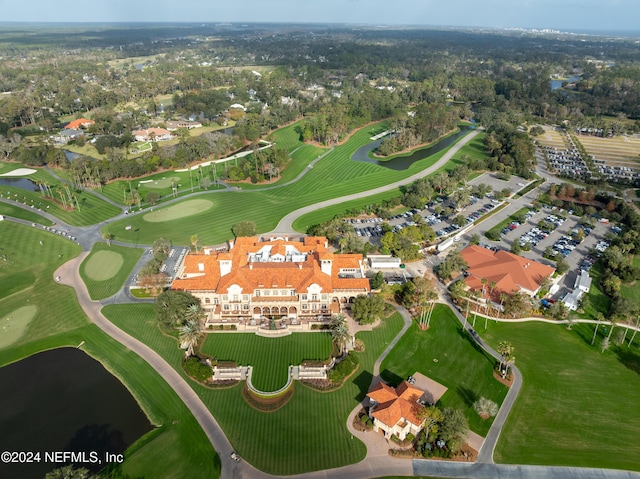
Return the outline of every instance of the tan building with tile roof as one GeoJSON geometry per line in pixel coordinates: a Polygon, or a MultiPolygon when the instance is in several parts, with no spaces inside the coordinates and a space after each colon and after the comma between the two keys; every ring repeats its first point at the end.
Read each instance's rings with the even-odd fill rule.
{"type": "Polygon", "coordinates": [[[395,389],[381,382],[372,388],[367,395],[371,403],[368,415],[374,419],[374,431],[384,430],[385,437],[397,436],[400,440],[404,440],[408,434],[417,435],[424,425],[424,419],[420,419],[420,410],[424,407],[418,402],[425,392],[405,381],[395,389]]]}
{"type": "Polygon", "coordinates": [[[481,292],[484,299],[499,301],[500,293],[512,294],[520,291],[532,296],[538,291],[543,280],[551,276],[555,270],[554,268],[503,250],[493,251],[477,245],[473,245],[461,250],[462,259],[468,264],[467,275],[464,280],[468,287],[472,290],[481,292]],[[484,285],[482,279],[486,280],[484,285]]]}
{"type": "Polygon", "coordinates": [[[206,313],[208,323],[249,321],[253,323],[274,319],[296,322],[302,319],[316,320],[330,319],[331,315],[347,307],[358,295],[370,293],[369,281],[364,274],[363,256],[359,254],[337,254],[329,251],[326,237],[307,237],[299,241],[292,241],[287,237],[271,238],[267,240],[261,240],[255,237],[240,237],[234,243],[230,242],[229,251],[219,252],[205,248],[201,254],[189,254],[185,256],[172,285],[172,289],[188,291],[199,299],[206,313]]]}

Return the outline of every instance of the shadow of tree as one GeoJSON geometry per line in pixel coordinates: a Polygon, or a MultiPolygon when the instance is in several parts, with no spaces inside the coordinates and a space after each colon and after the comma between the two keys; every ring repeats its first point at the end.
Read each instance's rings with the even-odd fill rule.
{"type": "Polygon", "coordinates": [[[629,349],[623,346],[615,348],[615,354],[617,355],[618,359],[624,366],[640,375],[640,355],[636,352],[629,349]]]}
{"type": "Polygon", "coordinates": [[[386,369],[382,371],[381,371],[380,375],[383,380],[388,384],[391,386],[396,387],[403,382],[404,379],[393,372],[387,369],[386,369]]]}
{"type": "Polygon", "coordinates": [[[358,402],[362,402],[366,396],[372,381],[373,377],[372,373],[368,371],[363,371],[354,378],[353,382],[358,388],[358,393],[355,398],[358,402]]]}
{"type": "Polygon", "coordinates": [[[479,399],[476,393],[470,389],[463,386],[457,386],[456,391],[462,398],[467,406],[471,406],[479,399]]]}

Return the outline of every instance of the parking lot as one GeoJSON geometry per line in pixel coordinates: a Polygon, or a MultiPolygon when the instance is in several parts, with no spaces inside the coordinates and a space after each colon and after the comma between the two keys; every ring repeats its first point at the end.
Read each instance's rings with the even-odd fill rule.
{"type": "MultiPolygon", "coordinates": [[[[485,197],[480,198],[470,195],[468,204],[463,207],[457,207],[448,196],[439,197],[428,203],[421,209],[416,208],[400,214],[393,216],[387,220],[392,227],[393,231],[397,232],[406,227],[416,225],[412,217],[418,213],[430,227],[431,226],[439,239],[455,233],[466,225],[459,226],[453,223],[453,219],[457,216],[462,216],[466,221],[467,226],[488,213],[502,202],[495,199],[493,192],[485,197]]],[[[482,184],[489,186],[494,192],[508,189],[512,192],[516,192],[526,186],[527,180],[513,176],[506,180],[501,180],[491,173],[486,173],[469,182],[468,187],[470,191],[472,187],[482,184]]],[[[382,224],[384,220],[380,218],[360,218],[344,220],[353,224],[356,234],[373,243],[379,242],[379,238],[383,235],[382,224]]]]}
{"type": "Polygon", "coordinates": [[[600,245],[600,249],[607,248],[603,244],[606,233],[611,230],[612,225],[597,222],[594,228],[579,226],[579,217],[569,214],[566,219],[562,217],[565,213],[555,208],[544,208],[539,211],[530,210],[526,220],[523,224],[513,223],[505,229],[500,241],[494,242],[483,238],[483,242],[493,247],[501,248],[509,251],[516,240],[522,247],[527,248],[526,243],[531,247],[530,251],[521,251],[520,255],[544,264],[555,266],[555,261],[544,258],[544,251],[549,248],[561,257],[569,264],[569,271],[560,283],[561,289],[557,296],[562,294],[562,288],[569,290],[573,289],[575,279],[581,268],[588,269],[596,258],[589,258],[589,251],[600,245]]]}

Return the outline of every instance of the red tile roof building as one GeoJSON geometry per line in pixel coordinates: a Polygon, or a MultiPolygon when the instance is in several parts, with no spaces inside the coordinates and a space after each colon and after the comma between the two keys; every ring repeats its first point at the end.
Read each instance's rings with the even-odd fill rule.
{"type": "Polygon", "coordinates": [[[205,248],[202,254],[187,254],[172,284],[172,289],[187,291],[199,298],[207,314],[208,322],[273,319],[326,319],[350,303],[356,296],[370,292],[369,280],[364,275],[362,254],[336,254],[329,252],[326,237],[307,237],[300,241],[291,241],[287,238],[274,238],[264,241],[254,237],[239,237],[228,251],[218,252],[205,248]]]}
{"type": "Polygon", "coordinates": [[[520,291],[532,296],[537,292],[543,280],[551,276],[555,270],[554,268],[503,250],[494,251],[477,245],[473,245],[461,250],[462,259],[468,264],[467,275],[464,280],[468,287],[472,290],[481,292],[484,299],[492,300],[498,302],[501,293],[512,294],[520,291]]]}
{"type": "Polygon", "coordinates": [[[395,435],[402,441],[410,433],[416,436],[424,424],[424,419],[419,418],[419,412],[423,407],[418,401],[425,392],[405,381],[395,389],[381,382],[372,388],[367,395],[371,402],[369,414],[374,420],[374,428],[376,432],[382,428],[386,438],[395,435]]]}
{"type": "Polygon", "coordinates": [[[87,128],[95,124],[93,123],[96,123],[92,120],[84,118],[80,118],[70,122],[70,123],[65,126],[66,129],[74,129],[76,130],[82,128],[87,128]]]}

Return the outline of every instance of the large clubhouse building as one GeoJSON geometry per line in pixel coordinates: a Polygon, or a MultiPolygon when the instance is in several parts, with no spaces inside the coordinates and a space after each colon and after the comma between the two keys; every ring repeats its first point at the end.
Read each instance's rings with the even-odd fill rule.
{"type": "Polygon", "coordinates": [[[201,254],[187,254],[172,284],[172,289],[188,291],[199,299],[207,315],[207,324],[233,322],[254,324],[269,320],[284,320],[294,324],[304,320],[316,321],[330,319],[331,315],[347,307],[359,295],[368,294],[370,290],[369,282],[364,273],[363,257],[359,254],[338,254],[329,252],[327,239],[323,237],[306,237],[299,241],[290,241],[287,236],[262,240],[255,237],[240,237],[234,242],[230,242],[229,251],[216,251],[205,248],[201,254]]]}

